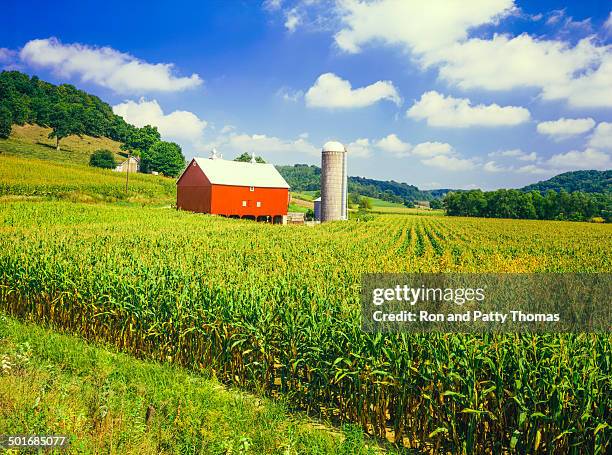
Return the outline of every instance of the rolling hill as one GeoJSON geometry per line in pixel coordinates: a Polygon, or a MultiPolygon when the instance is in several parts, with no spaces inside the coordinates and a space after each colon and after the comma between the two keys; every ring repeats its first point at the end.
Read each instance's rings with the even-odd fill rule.
{"type": "Polygon", "coordinates": [[[601,171],[593,170],[580,170],[576,171],[566,172],[553,177],[547,180],[523,187],[521,191],[538,191],[543,193],[550,190],[559,191],[564,190],[568,192],[580,191],[587,193],[607,193],[612,192],[612,170],[601,171]]]}
{"type": "MultiPolygon", "coordinates": [[[[421,190],[415,186],[394,181],[384,181],[361,177],[348,176],[348,192],[360,194],[359,195],[382,200],[387,202],[412,206],[414,202],[422,200],[427,201],[440,198],[450,190],[443,190],[425,191],[421,190]]],[[[300,192],[309,191],[316,191],[320,189],[320,175],[321,171],[318,166],[302,164],[296,164],[294,165],[276,166],[279,171],[292,188],[292,191],[300,192]]]]}

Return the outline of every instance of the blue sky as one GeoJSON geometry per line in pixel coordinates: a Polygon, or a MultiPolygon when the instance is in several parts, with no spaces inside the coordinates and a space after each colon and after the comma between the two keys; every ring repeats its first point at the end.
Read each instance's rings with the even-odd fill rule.
{"type": "Polygon", "coordinates": [[[104,2],[103,8],[90,2],[28,2],[6,1],[0,19],[0,67],[24,71],[55,83],[71,83],[104,99],[132,124],[156,124],[164,138],[180,143],[186,156],[206,155],[213,146],[228,159],[243,151],[252,151],[277,164],[304,163],[319,164],[319,147],[329,139],[338,139],[349,147],[349,174],[407,182],[422,187],[484,188],[517,187],[574,169],[608,169],[612,167],[612,19],[608,1],[573,2],[493,0],[431,0],[427,2],[402,0],[304,0],[157,2],[104,2]]]}

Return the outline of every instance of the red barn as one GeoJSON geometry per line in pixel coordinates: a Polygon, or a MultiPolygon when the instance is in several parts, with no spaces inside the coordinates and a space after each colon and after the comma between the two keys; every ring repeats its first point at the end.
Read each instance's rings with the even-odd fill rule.
{"type": "Polygon", "coordinates": [[[195,212],[216,214],[231,217],[255,219],[280,223],[287,214],[289,198],[289,185],[272,164],[230,161],[214,157],[208,158],[194,158],[177,181],[177,208],[195,212]]]}

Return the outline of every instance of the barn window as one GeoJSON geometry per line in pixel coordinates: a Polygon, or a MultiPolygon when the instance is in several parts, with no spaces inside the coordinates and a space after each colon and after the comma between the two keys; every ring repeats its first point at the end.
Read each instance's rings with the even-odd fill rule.
{"type": "Polygon", "coordinates": [[[254,186],[250,186],[250,191],[253,192],[254,192],[254,188],[255,190],[254,186]]]}
{"type": "Polygon", "coordinates": [[[257,207],[261,207],[261,202],[259,201],[257,201],[256,205],[257,207]]]}
{"type": "Polygon", "coordinates": [[[242,201],[242,206],[245,207],[247,206],[247,201],[245,200],[242,201]]]}

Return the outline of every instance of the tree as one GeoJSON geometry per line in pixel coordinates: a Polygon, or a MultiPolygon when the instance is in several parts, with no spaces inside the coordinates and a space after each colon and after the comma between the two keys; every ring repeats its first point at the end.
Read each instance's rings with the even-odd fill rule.
{"type": "Polygon", "coordinates": [[[157,143],[162,139],[156,127],[146,125],[141,128],[134,128],[128,132],[125,142],[121,147],[122,150],[130,151],[134,154],[143,158],[146,153],[157,143]]]}
{"type": "Polygon", "coordinates": [[[7,138],[10,136],[12,125],[12,113],[8,108],[4,106],[0,106],[0,138],[7,138]]]}
{"type": "Polygon", "coordinates": [[[54,107],[54,109],[50,117],[50,125],[52,129],[48,136],[50,138],[56,137],[56,149],[60,151],[60,140],[71,135],[76,135],[80,136],[85,133],[82,121],[82,106],[75,104],[58,103],[54,107]]]}
{"type": "Polygon", "coordinates": [[[361,198],[359,194],[357,193],[352,192],[348,194],[348,197],[349,205],[359,205],[361,201],[361,198]]]}
{"type": "Polygon", "coordinates": [[[146,172],[156,171],[165,175],[175,177],[179,175],[183,170],[185,166],[185,159],[178,144],[170,142],[161,141],[156,143],[141,156],[141,168],[146,172]]]}
{"type": "Polygon", "coordinates": [[[117,165],[114,154],[110,151],[105,149],[101,149],[95,151],[90,157],[89,165],[95,167],[107,169],[114,169],[117,165]]]}
{"type": "Polygon", "coordinates": [[[362,197],[359,203],[359,208],[365,210],[371,210],[372,206],[371,201],[370,199],[366,197],[362,197]]]}
{"type": "Polygon", "coordinates": [[[430,208],[433,209],[441,209],[443,208],[443,204],[441,200],[437,199],[433,199],[430,203],[430,208]]]}
{"type": "MultiPolygon", "coordinates": [[[[252,156],[246,152],[245,152],[235,158],[234,161],[245,162],[250,162],[252,158],[252,156]]],[[[256,155],[255,160],[258,164],[259,163],[265,164],[267,162],[261,157],[256,155]]]]}

